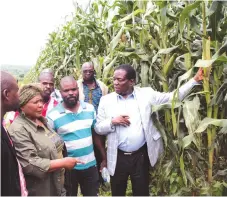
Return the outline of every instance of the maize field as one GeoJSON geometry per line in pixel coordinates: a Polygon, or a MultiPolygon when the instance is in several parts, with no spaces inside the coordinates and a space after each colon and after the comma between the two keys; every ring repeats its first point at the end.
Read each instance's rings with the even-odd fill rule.
{"type": "Polygon", "coordinates": [[[93,61],[96,72],[96,77],[106,83],[111,91],[113,91],[112,79],[114,68],[121,64],[127,63],[132,65],[137,73],[136,85],[142,87],[151,87],[157,91],[168,92],[176,89],[174,98],[171,103],[157,106],[152,106],[153,112],[152,116],[156,126],[162,134],[165,150],[156,166],[150,170],[150,195],[223,195],[227,186],[227,51],[227,1],[156,1],[148,0],[144,1],[106,0],[94,0],[86,12],[77,5],[72,19],[49,34],[49,39],[45,47],[41,52],[36,64],[25,77],[23,83],[34,82],[41,71],[45,68],[50,68],[54,69],[56,86],[58,86],[60,80],[63,76],[72,75],[77,79],[81,76],[81,64],[88,61],[93,61]],[[199,67],[203,67],[204,75],[202,85],[195,87],[182,102],[177,101],[177,89],[197,72],[199,67]]]}

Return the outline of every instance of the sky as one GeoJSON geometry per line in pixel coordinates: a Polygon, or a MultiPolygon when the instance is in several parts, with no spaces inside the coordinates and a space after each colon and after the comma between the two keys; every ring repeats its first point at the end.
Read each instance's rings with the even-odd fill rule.
{"type": "MultiPolygon", "coordinates": [[[[0,65],[6,64],[13,65],[35,65],[37,59],[39,55],[41,50],[45,45],[49,33],[50,33],[72,16],[74,8],[73,0],[0,0],[0,65]]],[[[75,0],[85,8],[90,0],[75,0]]]]}

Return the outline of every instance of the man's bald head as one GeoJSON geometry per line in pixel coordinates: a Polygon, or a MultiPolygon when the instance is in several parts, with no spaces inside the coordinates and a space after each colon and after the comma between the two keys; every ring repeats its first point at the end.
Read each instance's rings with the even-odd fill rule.
{"type": "Polygon", "coordinates": [[[62,96],[63,102],[64,100],[64,105],[68,108],[74,108],[76,106],[79,99],[79,94],[77,82],[72,76],[67,76],[63,78],[62,78],[60,82],[60,92],[62,96]]]}
{"type": "Polygon", "coordinates": [[[49,73],[53,75],[54,77],[54,73],[52,69],[48,68],[45,69],[40,72],[43,73],[49,73]]]}
{"type": "Polygon", "coordinates": [[[93,63],[91,62],[85,62],[82,66],[82,74],[84,82],[90,82],[94,81],[94,76],[95,72],[93,63]]]}
{"type": "Polygon", "coordinates": [[[18,87],[16,79],[10,74],[6,72],[2,71],[1,72],[1,105],[2,103],[1,109],[2,115],[1,113],[2,118],[6,112],[16,110],[18,109],[19,105],[18,87]]]}
{"type": "Polygon", "coordinates": [[[48,72],[41,72],[39,76],[39,82],[41,83],[43,90],[43,98],[45,103],[49,101],[51,93],[54,91],[54,78],[52,73],[48,72]]]}
{"type": "Polygon", "coordinates": [[[83,70],[87,67],[95,69],[94,68],[94,66],[92,62],[85,62],[84,64],[83,62],[82,69],[83,70]]]}
{"type": "Polygon", "coordinates": [[[67,76],[63,77],[60,81],[60,87],[61,89],[64,88],[65,84],[74,83],[78,84],[77,83],[77,82],[73,76],[67,76]]]}
{"type": "Polygon", "coordinates": [[[39,79],[39,82],[45,78],[47,78],[51,80],[52,81],[54,81],[54,77],[52,73],[48,72],[41,72],[38,79],[39,79]]]}
{"type": "Polygon", "coordinates": [[[15,78],[10,74],[4,71],[1,71],[1,90],[8,89],[10,89],[11,88],[13,84],[17,83],[15,78]]]}

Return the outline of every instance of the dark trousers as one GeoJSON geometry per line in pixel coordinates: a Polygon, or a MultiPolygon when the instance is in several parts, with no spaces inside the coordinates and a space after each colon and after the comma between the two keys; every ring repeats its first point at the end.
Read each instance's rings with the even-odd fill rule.
{"type": "Polygon", "coordinates": [[[83,195],[84,196],[96,196],[98,195],[99,185],[99,178],[98,171],[96,166],[94,166],[84,170],[72,170],[71,174],[72,190],[72,196],[77,196],[78,192],[78,185],[80,185],[81,191],[81,192],[83,195]]]}
{"type": "Polygon", "coordinates": [[[149,196],[149,162],[147,150],[146,146],[145,145],[142,149],[134,154],[130,155],[125,154],[121,151],[118,151],[117,161],[116,168],[114,176],[111,176],[111,186],[112,196],[124,196],[126,195],[126,191],[128,178],[130,176],[132,187],[133,196],[149,196]]]}

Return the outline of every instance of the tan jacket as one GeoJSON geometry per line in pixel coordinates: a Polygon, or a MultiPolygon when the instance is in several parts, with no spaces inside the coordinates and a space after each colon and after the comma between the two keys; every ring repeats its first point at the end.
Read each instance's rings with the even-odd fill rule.
{"type": "MultiPolygon", "coordinates": [[[[61,171],[57,170],[52,172],[47,172],[50,166],[50,161],[58,158],[58,154],[55,145],[47,136],[45,132],[44,128],[38,126],[30,120],[24,116],[20,114],[14,121],[9,128],[9,132],[15,146],[17,156],[22,166],[26,181],[26,185],[28,190],[28,195],[43,196],[58,196],[65,192],[62,184],[60,180],[61,178],[61,171]]],[[[42,123],[46,124],[45,119],[42,123]]]]}
{"type": "MultiPolygon", "coordinates": [[[[84,101],[85,97],[84,93],[83,92],[83,79],[79,79],[77,82],[79,89],[79,100],[80,100],[84,101]]],[[[107,93],[108,95],[108,88],[104,83],[99,80],[96,80],[96,81],[99,85],[101,89],[102,93],[102,96],[106,95],[107,93]]]]}

